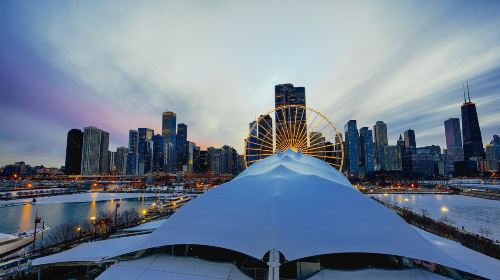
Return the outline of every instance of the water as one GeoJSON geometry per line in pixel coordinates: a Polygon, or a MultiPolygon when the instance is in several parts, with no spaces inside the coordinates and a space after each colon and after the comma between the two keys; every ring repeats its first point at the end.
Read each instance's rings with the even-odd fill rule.
{"type": "Polygon", "coordinates": [[[0,208],[0,233],[15,233],[28,230],[34,228],[34,221],[36,213],[42,218],[46,226],[53,228],[67,221],[72,220],[82,224],[90,220],[90,217],[96,216],[101,212],[110,211],[114,213],[117,202],[120,202],[119,213],[128,209],[134,208],[138,211],[146,207],[146,203],[155,199],[152,197],[142,196],[139,194],[132,194],[132,196],[141,196],[138,197],[130,198],[131,194],[107,194],[86,193],[82,194],[49,197],[41,200],[34,205],[28,204],[17,206],[0,208]]]}
{"type": "Polygon", "coordinates": [[[414,212],[421,214],[423,209],[429,211],[427,215],[436,220],[442,219],[446,216],[447,221],[456,227],[461,228],[462,226],[468,231],[484,235],[484,229],[490,231],[489,237],[495,240],[500,240],[500,201],[457,195],[423,194],[378,194],[373,196],[397,206],[410,208],[414,212]],[[447,210],[446,213],[442,210],[444,206],[447,210]]]}

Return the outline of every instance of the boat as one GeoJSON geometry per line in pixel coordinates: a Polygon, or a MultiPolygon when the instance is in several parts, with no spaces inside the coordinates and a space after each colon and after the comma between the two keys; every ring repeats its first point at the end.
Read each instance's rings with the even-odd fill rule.
{"type": "MultiPolygon", "coordinates": [[[[8,234],[0,233],[0,257],[6,256],[19,250],[25,247],[33,242],[34,238],[35,230],[26,231],[14,234],[8,234]]],[[[37,238],[45,231],[49,229],[49,227],[43,227],[45,228],[40,228],[36,230],[37,238]]]]}

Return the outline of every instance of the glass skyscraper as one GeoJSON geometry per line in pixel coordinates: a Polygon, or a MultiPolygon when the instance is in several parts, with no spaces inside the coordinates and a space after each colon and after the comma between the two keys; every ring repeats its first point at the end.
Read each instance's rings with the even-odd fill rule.
{"type": "Polygon", "coordinates": [[[109,133],[92,126],[90,127],[85,127],[84,130],[83,135],[81,173],[84,175],[92,175],[107,174],[109,171],[108,155],[109,143],[109,133]]]}
{"type": "Polygon", "coordinates": [[[178,171],[182,171],[184,170],[184,166],[186,166],[186,170],[187,172],[188,158],[188,152],[187,131],[187,125],[183,123],[179,123],[177,127],[176,142],[177,164],[177,169],[178,171]]]}
{"type": "Polygon", "coordinates": [[[445,121],[444,121],[446,141],[447,151],[447,156],[448,168],[450,172],[453,168],[453,162],[458,161],[462,161],[464,158],[460,125],[460,120],[457,118],[451,118],[445,121]]]}
{"type": "Polygon", "coordinates": [[[359,130],[359,142],[360,162],[360,166],[365,170],[363,170],[365,174],[369,173],[373,173],[375,170],[375,150],[373,141],[373,137],[372,130],[368,129],[368,127],[364,127],[359,130]]]}
{"type": "Polygon", "coordinates": [[[462,125],[463,141],[463,145],[464,159],[468,160],[475,157],[479,157],[484,158],[485,154],[480,127],[477,114],[475,103],[471,102],[469,96],[469,101],[464,100],[464,102],[461,107],[462,125]]]}
{"type": "MultiPolygon", "coordinates": [[[[277,110],[275,114],[275,119],[277,128],[275,129],[279,130],[279,127],[297,127],[301,132],[294,136],[295,140],[291,142],[300,142],[300,139],[307,139],[306,116],[306,111],[303,109],[291,108],[284,110],[277,110]]],[[[275,86],[275,108],[279,108],[280,106],[291,105],[299,105],[306,106],[305,87],[294,87],[293,84],[280,84],[275,86]]],[[[287,137],[278,133],[276,141],[278,143],[286,142],[286,140],[281,138],[287,137]]]]}
{"type": "Polygon", "coordinates": [[[382,121],[377,121],[373,128],[374,135],[375,149],[375,157],[376,163],[377,165],[382,166],[384,162],[383,156],[384,156],[383,148],[388,145],[387,129],[387,125],[382,121]]]}
{"type": "Polygon", "coordinates": [[[168,172],[175,172],[177,167],[176,156],[176,125],[177,127],[176,118],[176,112],[165,111],[162,115],[162,135],[166,137],[167,145],[167,155],[172,155],[167,157],[167,166],[168,172]]]}
{"type": "Polygon", "coordinates": [[[82,148],[83,142],[83,132],[78,129],[71,129],[67,135],[67,142],[65,164],[65,174],[70,175],[80,175],[81,173],[82,148]]]}
{"type": "Polygon", "coordinates": [[[164,135],[156,134],[158,135],[154,135],[152,139],[153,143],[153,148],[152,171],[157,173],[162,172],[166,172],[167,170],[167,148],[168,142],[167,144],[166,136],[164,135]]]}
{"type": "Polygon", "coordinates": [[[345,132],[344,153],[344,161],[345,171],[347,171],[349,177],[353,177],[355,178],[359,177],[359,137],[356,120],[349,120],[347,124],[346,124],[344,128],[345,132]]]}

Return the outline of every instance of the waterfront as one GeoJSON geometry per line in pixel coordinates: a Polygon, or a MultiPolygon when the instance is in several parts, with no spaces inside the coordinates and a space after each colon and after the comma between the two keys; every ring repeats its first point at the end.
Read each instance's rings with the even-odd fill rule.
{"type": "Polygon", "coordinates": [[[447,223],[451,223],[454,226],[459,228],[463,227],[468,231],[484,235],[485,230],[489,231],[489,238],[496,240],[500,240],[500,220],[497,218],[500,217],[500,201],[457,195],[425,194],[375,194],[370,196],[372,196],[397,206],[408,208],[417,214],[422,214],[422,209],[426,210],[428,216],[436,220],[442,219],[446,216],[447,223]],[[444,206],[447,212],[442,211],[444,206]]]}
{"type": "Polygon", "coordinates": [[[28,230],[34,227],[33,223],[36,213],[40,216],[47,226],[52,228],[71,220],[81,223],[88,221],[90,217],[95,216],[102,212],[110,211],[114,211],[118,201],[120,202],[119,213],[128,209],[134,208],[138,211],[146,207],[147,202],[154,200],[154,194],[131,193],[124,194],[100,193],[86,193],[82,194],[67,195],[39,198],[39,202],[35,204],[28,204],[0,208],[0,214],[1,218],[0,229],[0,233],[14,233],[28,230]]]}

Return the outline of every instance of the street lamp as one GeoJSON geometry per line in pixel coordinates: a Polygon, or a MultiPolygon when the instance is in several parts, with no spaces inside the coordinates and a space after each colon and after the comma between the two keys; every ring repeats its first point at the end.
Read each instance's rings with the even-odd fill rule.
{"type": "Polygon", "coordinates": [[[442,208],[441,206],[441,211],[444,215],[444,219],[445,221],[447,220],[447,216],[446,215],[448,211],[448,208],[444,206],[442,208]]]}
{"type": "Polygon", "coordinates": [[[94,230],[94,234],[97,234],[96,227],[96,216],[92,216],[91,215],[90,220],[93,226],[94,230]]]}

